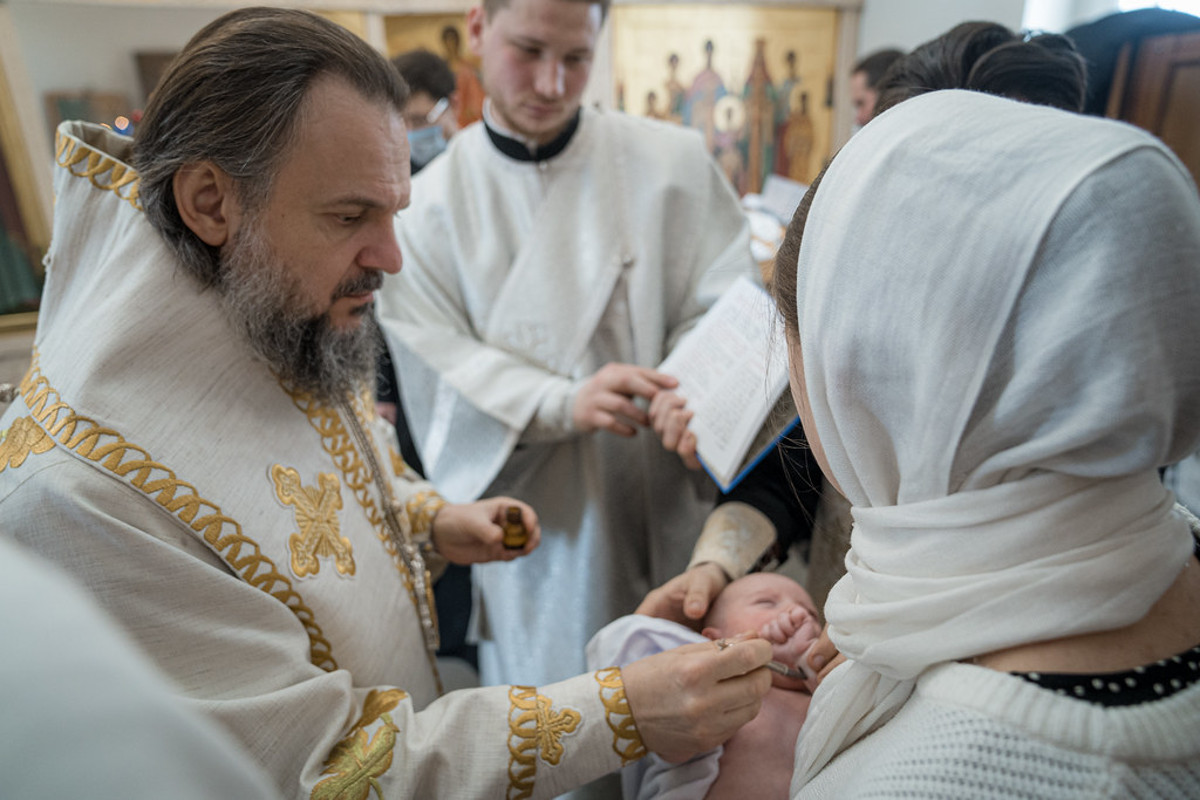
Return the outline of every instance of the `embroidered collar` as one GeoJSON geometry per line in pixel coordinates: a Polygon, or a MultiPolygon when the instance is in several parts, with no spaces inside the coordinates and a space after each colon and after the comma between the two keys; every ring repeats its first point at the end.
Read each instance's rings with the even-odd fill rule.
{"type": "Polygon", "coordinates": [[[583,110],[579,108],[559,135],[541,147],[531,146],[524,141],[501,132],[494,126],[494,122],[485,115],[484,122],[485,129],[494,146],[504,155],[517,161],[530,162],[542,162],[550,160],[562,152],[568,145],[578,128],[583,110]]]}

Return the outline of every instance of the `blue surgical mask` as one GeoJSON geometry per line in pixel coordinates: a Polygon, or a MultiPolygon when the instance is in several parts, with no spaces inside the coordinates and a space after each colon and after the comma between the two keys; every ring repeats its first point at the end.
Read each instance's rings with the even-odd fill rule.
{"type": "Polygon", "coordinates": [[[422,168],[446,148],[447,143],[440,126],[434,125],[428,127],[409,131],[407,135],[410,146],[410,157],[414,172],[422,168]]]}

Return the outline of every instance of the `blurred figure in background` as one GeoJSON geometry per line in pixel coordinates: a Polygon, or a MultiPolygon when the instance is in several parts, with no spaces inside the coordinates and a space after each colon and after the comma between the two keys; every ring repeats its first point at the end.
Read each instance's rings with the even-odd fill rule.
{"type": "Polygon", "coordinates": [[[856,63],[852,71],[850,87],[852,103],[855,111],[855,124],[862,127],[872,118],[878,94],[876,88],[880,80],[891,65],[905,54],[899,49],[884,49],[869,54],[856,63]]]}

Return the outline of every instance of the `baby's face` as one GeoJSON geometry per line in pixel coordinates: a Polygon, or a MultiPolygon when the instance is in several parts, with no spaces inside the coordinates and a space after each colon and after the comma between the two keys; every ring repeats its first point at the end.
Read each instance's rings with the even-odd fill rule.
{"type": "Polygon", "coordinates": [[[716,599],[706,620],[704,635],[715,639],[754,630],[773,644],[775,659],[795,668],[811,644],[819,636],[820,626],[815,605],[807,592],[792,579],[774,573],[755,573],[732,582],[716,599]]]}

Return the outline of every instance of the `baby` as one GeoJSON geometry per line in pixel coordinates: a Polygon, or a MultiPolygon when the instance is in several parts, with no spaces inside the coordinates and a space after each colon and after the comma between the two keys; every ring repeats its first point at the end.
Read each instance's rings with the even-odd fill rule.
{"type": "MultiPolygon", "coordinates": [[[[622,771],[622,786],[625,800],[744,797],[786,798],[792,773],[796,739],[812,696],[806,680],[777,674],[756,718],[741,728],[724,746],[679,765],[670,764],[652,754],[622,771]]],[[[730,583],[715,599],[704,621],[701,635],[673,621],[639,615],[623,616],[598,632],[587,646],[589,669],[624,665],[643,656],[688,643],[706,639],[721,641],[750,631],[773,643],[775,661],[799,670],[804,654],[819,635],[821,628],[814,603],[803,587],[788,577],[773,573],[753,573],[730,583]]]]}

